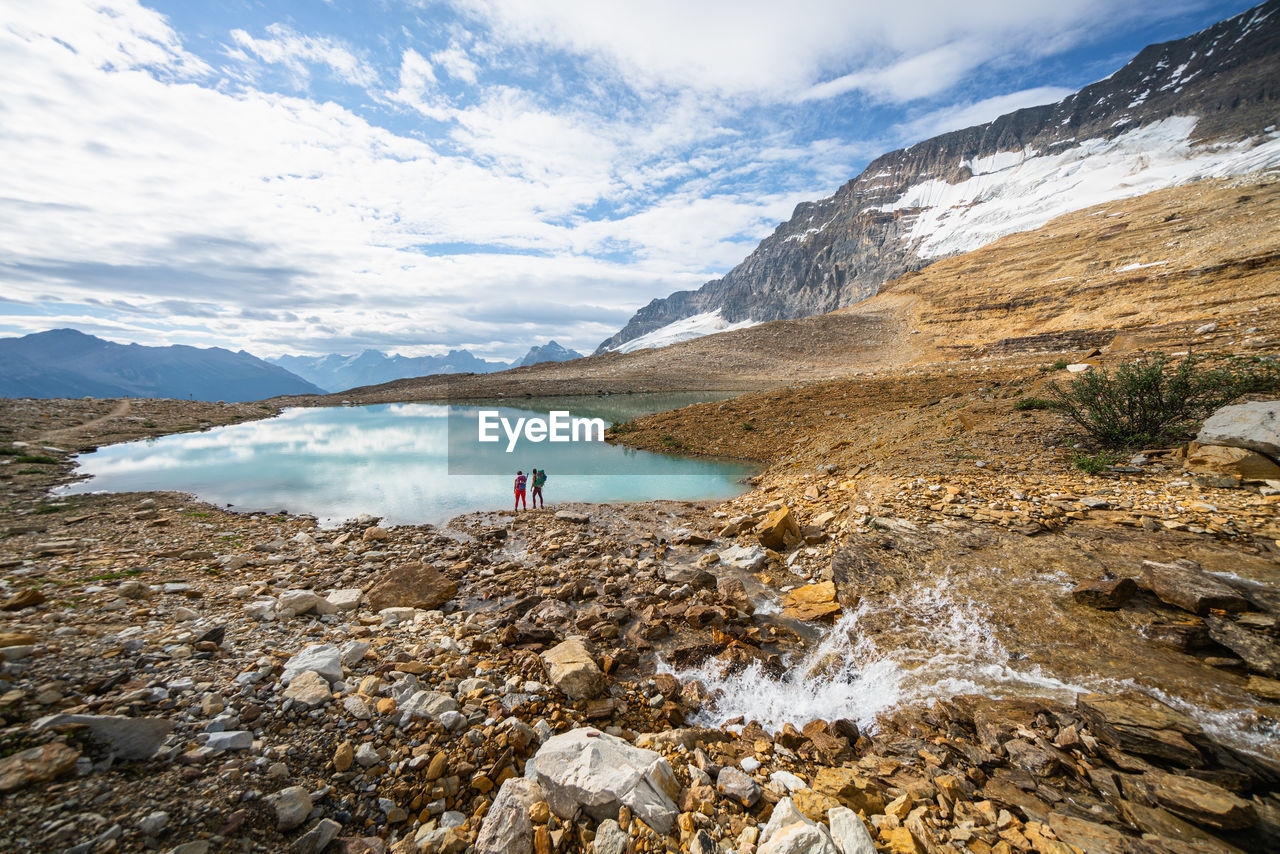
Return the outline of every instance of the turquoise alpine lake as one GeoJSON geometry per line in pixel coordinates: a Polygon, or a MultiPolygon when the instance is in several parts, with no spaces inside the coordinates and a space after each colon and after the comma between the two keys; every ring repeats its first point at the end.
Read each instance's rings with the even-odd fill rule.
{"type": "Polygon", "coordinates": [[[464,512],[512,508],[515,470],[544,469],[549,475],[543,492],[548,508],[559,503],[721,499],[741,494],[755,469],[748,464],[654,454],[600,442],[520,443],[514,454],[505,453],[506,442],[468,449],[470,469],[493,473],[450,474],[450,415],[472,415],[482,407],[512,421],[566,409],[575,417],[602,418],[611,423],[727,395],[714,393],[537,399],[456,405],[408,404],[289,409],[270,419],[103,447],[77,457],[77,473],[87,478],[62,488],[60,493],[175,491],[239,511],[281,511],[314,515],[324,524],[336,524],[364,513],[382,517],[385,524],[438,524],[464,512]],[[476,453],[487,457],[478,467],[476,453]]]}

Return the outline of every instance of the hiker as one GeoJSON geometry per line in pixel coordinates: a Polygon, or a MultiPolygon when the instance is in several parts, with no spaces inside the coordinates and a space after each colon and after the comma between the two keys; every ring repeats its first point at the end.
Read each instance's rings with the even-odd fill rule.
{"type": "Polygon", "coordinates": [[[523,502],[527,510],[526,487],[527,479],[522,471],[517,471],[517,475],[514,482],[515,498],[515,510],[518,511],[523,502]]]}
{"type": "Polygon", "coordinates": [[[543,469],[534,469],[534,509],[538,508],[538,502],[543,502],[543,508],[547,507],[547,499],[543,498],[543,484],[547,482],[547,470],[543,469]]]}

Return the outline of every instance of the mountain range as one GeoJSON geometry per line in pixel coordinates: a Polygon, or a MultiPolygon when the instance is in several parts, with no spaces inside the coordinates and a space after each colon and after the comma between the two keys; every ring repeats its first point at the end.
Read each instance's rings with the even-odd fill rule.
{"type": "Polygon", "coordinates": [[[182,345],[157,347],[110,342],[72,329],[58,329],[16,338],[0,339],[0,397],[52,398],[57,397],[136,397],[239,401],[253,401],[275,396],[318,393],[323,390],[288,371],[243,351],[234,352],[221,348],[199,348],[182,345]]]}
{"type": "Polygon", "coordinates": [[[881,156],[829,198],[802,204],[735,269],[693,291],[680,291],[642,307],[619,332],[600,344],[595,352],[635,350],[767,321],[816,315],[845,307],[874,295],[884,283],[944,258],[974,250],[1006,235],[1034,229],[1065,213],[1199,179],[1246,173],[1280,165],[1280,133],[1276,132],[1280,91],[1280,0],[1272,0],[1181,40],[1148,46],[1120,70],[1056,103],[1014,111],[985,124],[947,133],[881,156]]]}
{"type": "Polygon", "coordinates": [[[271,363],[286,369],[329,392],[333,392],[407,378],[443,374],[472,373],[483,374],[550,361],[558,362],[581,358],[583,354],[564,348],[553,340],[544,345],[531,347],[524,356],[511,362],[491,361],[477,357],[467,350],[451,350],[445,355],[413,357],[387,354],[377,350],[366,350],[356,355],[331,354],[320,356],[285,355],[266,359],[271,363]]]}

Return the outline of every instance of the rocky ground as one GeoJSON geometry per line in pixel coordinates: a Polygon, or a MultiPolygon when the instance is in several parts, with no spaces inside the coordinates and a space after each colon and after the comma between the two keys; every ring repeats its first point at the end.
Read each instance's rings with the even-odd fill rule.
{"type": "Polygon", "coordinates": [[[724,504],[662,503],[463,515],[446,526],[380,528],[372,517],[321,531],[310,517],[232,514],[175,494],[45,497],[65,473],[66,452],[107,441],[269,415],[255,406],[51,401],[8,402],[1,585],[0,779],[8,850],[593,851],[1251,851],[1280,845],[1280,757],[1273,737],[1280,714],[1278,483],[1184,470],[1177,448],[1158,448],[1088,476],[1070,462],[1079,453],[1059,416],[1012,406],[1054,373],[997,358],[905,376],[784,389],[637,420],[622,432],[628,442],[763,461],[754,491],[724,504]],[[878,707],[815,706],[800,687],[872,666],[892,669],[896,702],[878,707]],[[735,715],[744,678],[750,691],[779,694],[755,722],[735,715]],[[1004,701],[956,690],[947,679],[975,670],[996,674],[971,685],[1004,701]],[[957,634],[941,623],[962,611],[979,621],[957,634]],[[851,636],[845,661],[830,658],[841,632],[851,636]]]}

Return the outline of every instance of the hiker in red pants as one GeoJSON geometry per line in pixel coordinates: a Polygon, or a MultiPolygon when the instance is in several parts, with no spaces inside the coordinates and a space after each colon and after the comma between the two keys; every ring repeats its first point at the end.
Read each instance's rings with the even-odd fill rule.
{"type": "Polygon", "coordinates": [[[527,510],[526,487],[527,479],[522,471],[518,471],[514,482],[515,500],[515,505],[514,509],[518,511],[522,502],[527,510]]]}

